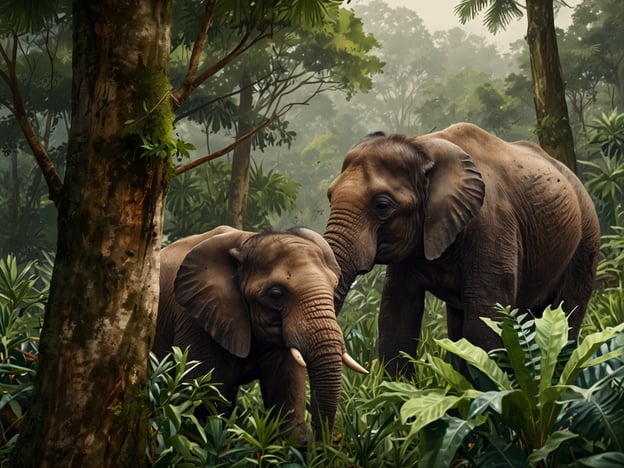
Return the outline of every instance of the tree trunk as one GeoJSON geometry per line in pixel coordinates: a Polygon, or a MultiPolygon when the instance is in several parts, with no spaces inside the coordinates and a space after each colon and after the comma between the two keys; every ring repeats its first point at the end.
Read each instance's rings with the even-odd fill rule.
{"type": "Polygon", "coordinates": [[[567,106],[565,99],[565,88],[560,63],[554,23],[553,0],[526,0],[528,22],[527,37],[530,53],[534,102],[537,120],[538,136],[540,144],[544,150],[576,172],[576,159],[572,131],[570,125],[567,106]]]}
{"type": "MultiPolygon", "coordinates": [[[[232,170],[228,196],[228,224],[238,229],[244,229],[245,215],[249,185],[250,171],[251,147],[251,137],[245,140],[234,149],[232,163],[232,170]]],[[[240,99],[238,121],[237,139],[246,134],[253,128],[251,124],[250,119],[253,101],[253,90],[248,74],[244,73],[240,82],[240,99]]]]}
{"type": "Polygon", "coordinates": [[[124,122],[135,118],[143,134],[158,143],[171,138],[173,117],[167,95],[169,91],[168,70],[172,9],[170,0],[74,1],[72,120],[68,149],[65,181],[57,202],[59,212],[57,253],[41,339],[38,372],[33,393],[31,410],[12,456],[11,466],[85,467],[90,466],[146,466],[148,352],[153,339],[158,296],[159,250],[161,245],[164,198],[171,172],[168,159],[141,155],[140,140],[135,132],[124,132],[124,122]],[[144,107],[152,111],[147,116],[144,107]]]}

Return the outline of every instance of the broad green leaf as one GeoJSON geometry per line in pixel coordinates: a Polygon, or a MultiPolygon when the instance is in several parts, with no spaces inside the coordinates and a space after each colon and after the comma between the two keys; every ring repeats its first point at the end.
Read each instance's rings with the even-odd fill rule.
{"type": "Polygon", "coordinates": [[[464,338],[454,342],[447,338],[435,340],[441,347],[463,359],[469,364],[480,370],[502,390],[512,390],[513,386],[509,378],[502,369],[500,369],[494,360],[490,358],[483,349],[472,344],[464,338]]]}
{"type": "Polygon", "coordinates": [[[565,346],[568,340],[568,323],[564,311],[559,307],[553,310],[549,305],[543,312],[542,317],[535,319],[536,334],[535,340],[541,350],[539,390],[540,394],[548,387],[551,386],[558,356],[565,346]]]}
{"type": "Polygon", "coordinates": [[[520,389],[508,391],[492,392],[488,402],[490,407],[499,414],[504,423],[515,431],[520,434],[528,434],[530,436],[533,431],[534,412],[530,402],[526,395],[520,389]]]}
{"type": "Polygon", "coordinates": [[[421,396],[411,399],[404,403],[400,410],[401,420],[404,424],[410,425],[410,433],[415,434],[428,424],[438,420],[446,414],[448,410],[456,407],[463,397],[453,396],[446,395],[441,389],[434,389],[432,390],[426,390],[422,392],[421,396]]]}
{"type": "Polygon", "coordinates": [[[423,454],[419,462],[419,466],[424,466],[432,468],[447,468],[451,466],[458,450],[466,436],[485,421],[485,418],[466,420],[460,418],[448,417],[444,417],[436,424],[432,424],[424,429],[425,434],[422,436],[423,454]]]}
{"type": "Polygon", "coordinates": [[[437,375],[444,379],[453,389],[459,393],[464,392],[473,388],[472,384],[460,373],[455,370],[452,365],[435,356],[428,356],[428,360],[431,365],[430,367],[435,371],[437,375]]]}
{"type": "Polygon", "coordinates": [[[614,337],[619,333],[624,331],[624,323],[617,326],[608,328],[599,332],[594,333],[586,337],[578,347],[573,352],[570,358],[563,369],[560,379],[560,384],[568,385],[572,384],[586,363],[598,348],[605,342],[614,337]]]}
{"type": "Polygon", "coordinates": [[[540,447],[532,451],[529,455],[528,460],[531,464],[536,465],[542,461],[546,461],[548,457],[552,452],[556,451],[563,442],[574,439],[581,438],[578,435],[566,429],[557,431],[549,435],[544,444],[540,447]]]}
{"type": "Polygon", "coordinates": [[[423,392],[411,383],[389,381],[385,381],[380,384],[375,397],[367,401],[363,404],[363,408],[372,409],[380,405],[386,405],[389,403],[399,403],[407,401],[412,398],[418,397],[423,392]]]}
{"type": "MultiPolygon", "coordinates": [[[[518,390],[508,390],[506,391],[489,391],[477,396],[471,403],[468,418],[470,419],[484,413],[486,409],[490,408],[499,414],[503,414],[504,410],[503,400],[513,394],[522,394],[522,392],[518,390]]],[[[514,411],[518,410],[525,413],[530,413],[530,408],[525,404],[512,404],[511,407],[515,406],[514,411]]]]}

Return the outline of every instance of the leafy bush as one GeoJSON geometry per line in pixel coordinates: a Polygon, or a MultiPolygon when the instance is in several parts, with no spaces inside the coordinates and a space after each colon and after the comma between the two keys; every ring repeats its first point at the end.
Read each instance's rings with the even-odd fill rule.
{"type": "Polygon", "coordinates": [[[437,340],[443,349],[468,363],[475,374],[474,385],[448,363],[431,355],[415,363],[429,368],[447,383],[443,386],[419,388],[410,383],[383,382],[384,391],[366,404],[368,408],[384,407],[390,402],[401,402],[401,421],[409,431],[407,441],[415,441],[420,455],[420,462],[427,466],[448,466],[458,457],[478,466],[554,466],[583,459],[582,463],[594,463],[601,458],[624,462],[618,435],[624,430],[623,347],[613,342],[595,354],[598,349],[614,338],[621,341],[624,324],[589,335],[571,352],[566,349],[568,325],[562,308],[545,309],[542,317],[534,320],[516,310],[499,307],[501,319],[485,321],[501,337],[505,348],[489,354],[464,339],[455,342],[445,339],[437,340]],[[595,425],[586,431],[589,422],[595,425]]]}
{"type": "Polygon", "coordinates": [[[607,327],[616,325],[624,322],[624,226],[615,226],[612,233],[602,236],[601,251],[601,259],[598,265],[595,291],[588,305],[587,312],[580,335],[597,332],[607,327]]]}
{"type": "Polygon", "coordinates": [[[593,119],[592,123],[589,127],[589,140],[590,144],[594,144],[599,146],[602,153],[608,157],[613,157],[618,160],[624,158],[624,113],[620,113],[615,108],[609,115],[602,113],[600,117],[593,119]]]}
{"type": "Polygon", "coordinates": [[[624,224],[622,217],[624,194],[624,157],[618,160],[613,156],[609,156],[602,154],[591,161],[584,161],[580,160],[579,163],[585,167],[586,188],[593,198],[601,223],[602,232],[609,232],[611,227],[624,224]]]}
{"type": "Polygon", "coordinates": [[[213,415],[218,415],[215,402],[224,400],[222,396],[211,383],[211,373],[198,379],[186,380],[186,375],[200,363],[193,361],[187,362],[188,350],[182,351],[174,346],[171,354],[167,355],[162,361],[158,361],[154,354],[150,354],[151,376],[148,386],[150,404],[152,408],[150,416],[150,438],[148,446],[149,456],[155,466],[167,466],[176,465],[181,458],[187,463],[193,461],[206,464],[209,455],[205,447],[208,443],[206,431],[195,415],[195,410],[201,405],[206,405],[213,415]]]}
{"type": "Polygon", "coordinates": [[[257,396],[242,398],[247,404],[239,404],[231,417],[226,418],[219,414],[219,410],[226,401],[218,390],[218,384],[211,381],[211,373],[196,379],[186,379],[187,374],[200,363],[188,360],[188,350],[182,351],[174,346],[172,352],[160,361],[151,353],[150,360],[152,372],[149,384],[149,398],[151,407],[149,440],[147,456],[153,467],[187,466],[236,467],[281,465],[285,463],[302,463],[304,457],[292,445],[284,432],[284,418],[270,409],[260,410],[262,406],[250,404],[249,400],[257,396]],[[202,409],[198,416],[197,409],[202,409]]]}
{"type": "Polygon", "coordinates": [[[615,109],[610,115],[602,114],[600,118],[594,119],[589,131],[589,144],[598,146],[600,153],[588,161],[578,161],[584,168],[585,185],[594,200],[601,221],[602,231],[607,234],[613,226],[624,226],[624,206],[622,202],[624,198],[624,113],[619,113],[615,109]]]}
{"type": "Polygon", "coordinates": [[[38,342],[51,273],[49,265],[38,267],[37,262],[32,261],[23,266],[18,265],[16,257],[9,255],[0,261],[0,395],[0,460],[10,452],[18,435],[24,413],[29,406],[33,379],[36,372],[38,349],[38,342]]]}

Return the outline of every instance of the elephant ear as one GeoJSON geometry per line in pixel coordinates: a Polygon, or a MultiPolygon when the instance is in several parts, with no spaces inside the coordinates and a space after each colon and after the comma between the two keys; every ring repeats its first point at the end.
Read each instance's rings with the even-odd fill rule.
{"type": "Polygon", "coordinates": [[[419,144],[420,150],[431,163],[426,171],[427,183],[427,198],[425,204],[424,237],[424,249],[425,257],[429,260],[433,260],[439,257],[456,238],[459,233],[478,212],[482,206],[485,194],[485,184],[471,157],[458,146],[446,140],[440,139],[431,139],[419,144]]]}
{"type": "Polygon", "coordinates": [[[254,233],[235,230],[230,230],[201,242],[187,254],[178,270],[174,285],[175,299],[215,341],[235,356],[243,358],[249,354],[251,342],[251,323],[248,310],[236,277],[237,261],[230,253],[230,249],[237,248],[254,233]]]}
{"type": "Polygon", "coordinates": [[[327,265],[339,279],[341,275],[341,270],[338,264],[333,251],[322,235],[310,229],[302,227],[292,228],[291,232],[314,242],[321,250],[327,265]]]}

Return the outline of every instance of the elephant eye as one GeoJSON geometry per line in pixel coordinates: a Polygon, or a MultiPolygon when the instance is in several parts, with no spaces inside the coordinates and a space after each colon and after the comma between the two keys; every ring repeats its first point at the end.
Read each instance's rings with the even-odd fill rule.
{"type": "Polygon", "coordinates": [[[280,308],[282,307],[286,297],[286,292],[282,286],[274,285],[266,290],[265,295],[266,299],[272,307],[276,308],[280,308]]]}
{"type": "Polygon", "coordinates": [[[396,208],[396,202],[387,194],[379,194],[374,198],[372,206],[375,213],[378,217],[384,218],[390,215],[392,211],[396,208]]]}

